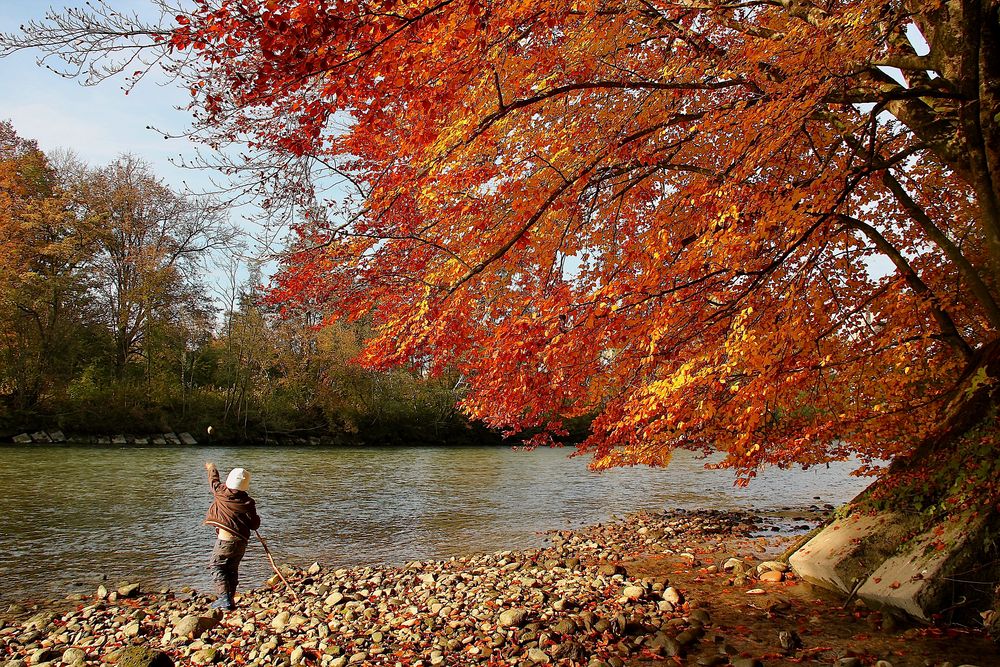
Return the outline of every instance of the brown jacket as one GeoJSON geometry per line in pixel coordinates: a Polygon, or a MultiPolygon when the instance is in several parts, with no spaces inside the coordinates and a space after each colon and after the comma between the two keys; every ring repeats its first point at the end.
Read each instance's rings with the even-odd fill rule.
{"type": "Polygon", "coordinates": [[[240,537],[244,540],[249,540],[251,531],[258,529],[262,521],[257,514],[254,500],[245,491],[234,491],[220,482],[218,470],[213,466],[208,472],[208,479],[214,498],[205,518],[204,524],[224,529],[240,537]]]}

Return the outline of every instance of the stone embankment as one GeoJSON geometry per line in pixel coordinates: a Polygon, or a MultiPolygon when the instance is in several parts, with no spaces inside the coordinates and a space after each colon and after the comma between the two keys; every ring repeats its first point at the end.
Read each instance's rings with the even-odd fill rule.
{"type": "Polygon", "coordinates": [[[100,435],[66,434],[59,430],[40,430],[31,432],[25,432],[9,437],[0,436],[0,444],[11,443],[24,446],[57,444],[111,446],[191,446],[201,444],[235,444],[257,446],[322,447],[359,444],[349,439],[328,435],[308,437],[270,433],[239,437],[235,439],[227,439],[211,434],[204,436],[200,441],[188,432],[174,432],[143,434],[106,434],[100,435]]]}
{"type": "Polygon", "coordinates": [[[22,445],[43,444],[78,444],[127,446],[128,445],[144,446],[155,445],[161,446],[174,445],[197,445],[198,441],[189,433],[162,433],[142,435],[128,435],[122,434],[97,436],[72,434],[67,436],[60,430],[41,430],[30,433],[21,433],[11,438],[11,442],[22,445]]]}
{"type": "MultiPolygon", "coordinates": [[[[24,609],[13,605],[0,625],[0,663],[8,667],[115,664],[124,667],[207,664],[437,667],[443,665],[574,665],[597,667],[636,665],[725,665],[749,667],[807,663],[845,667],[961,664],[952,656],[912,654],[918,635],[893,644],[863,639],[871,629],[848,613],[848,620],[861,625],[834,637],[832,620],[814,599],[792,596],[794,583],[786,565],[765,554],[778,545],[773,538],[760,537],[759,519],[743,513],[677,512],[634,515],[621,522],[550,534],[548,548],[506,552],[403,565],[325,569],[316,563],[304,570],[288,568],[286,574],[298,596],[297,602],[275,577],[269,586],[240,595],[237,610],[213,615],[208,608],[210,597],[193,592],[147,594],[131,583],[70,599],[73,609],[24,609]]],[[[981,656],[982,637],[964,633],[960,646],[981,656]]],[[[979,667],[997,663],[977,660],[979,667]]]]}

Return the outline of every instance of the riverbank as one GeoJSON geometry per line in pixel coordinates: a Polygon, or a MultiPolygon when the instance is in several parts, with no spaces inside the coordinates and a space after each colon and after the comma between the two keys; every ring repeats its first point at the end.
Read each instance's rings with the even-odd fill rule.
{"type": "Polygon", "coordinates": [[[229,432],[225,437],[216,429],[197,438],[188,432],[120,433],[87,434],[83,433],[64,433],[58,429],[24,431],[9,435],[0,435],[0,446],[25,447],[60,445],[70,446],[123,447],[222,446],[246,447],[348,447],[409,445],[414,446],[497,446],[512,447],[512,443],[500,434],[481,427],[462,429],[464,430],[432,435],[422,434],[407,435],[405,431],[398,431],[391,438],[380,432],[323,433],[319,435],[307,435],[273,432],[261,432],[250,435],[229,432]]]}
{"type": "Polygon", "coordinates": [[[692,664],[742,667],[802,664],[874,665],[880,659],[896,667],[953,664],[1000,665],[994,646],[979,633],[955,629],[904,628],[895,618],[824,596],[797,581],[776,558],[795,537],[763,531],[760,517],[740,512],[682,512],[638,514],[617,522],[549,534],[544,548],[390,566],[344,568],[328,571],[318,564],[305,570],[287,570],[298,602],[280,584],[248,591],[238,598],[239,608],[216,619],[208,611],[209,596],[194,591],[146,593],[130,585],[68,600],[46,610],[13,607],[1,616],[0,655],[8,666],[117,663],[122,666],[172,664],[327,665],[522,665],[553,664],[602,666],[692,664]]]}

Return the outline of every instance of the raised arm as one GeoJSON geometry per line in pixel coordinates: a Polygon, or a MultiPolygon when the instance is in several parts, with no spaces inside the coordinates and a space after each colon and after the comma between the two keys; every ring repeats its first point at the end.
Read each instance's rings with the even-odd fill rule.
{"type": "Polygon", "coordinates": [[[217,492],[221,484],[218,471],[213,462],[206,462],[204,465],[207,472],[209,485],[213,493],[217,492]]]}

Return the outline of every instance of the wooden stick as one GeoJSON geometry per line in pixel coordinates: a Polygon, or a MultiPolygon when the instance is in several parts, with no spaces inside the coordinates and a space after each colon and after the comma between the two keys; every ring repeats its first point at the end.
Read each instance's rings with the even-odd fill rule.
{"type": "Polygon", "coordinates": [[[279,570],[270,552],[266,542],[259,532],[255,530],[254,532],[262,544],[264,551],[274,571],[282,582],[285,584],[295,601],[299,603],[299,599],[295,591],[279,570]]]}

